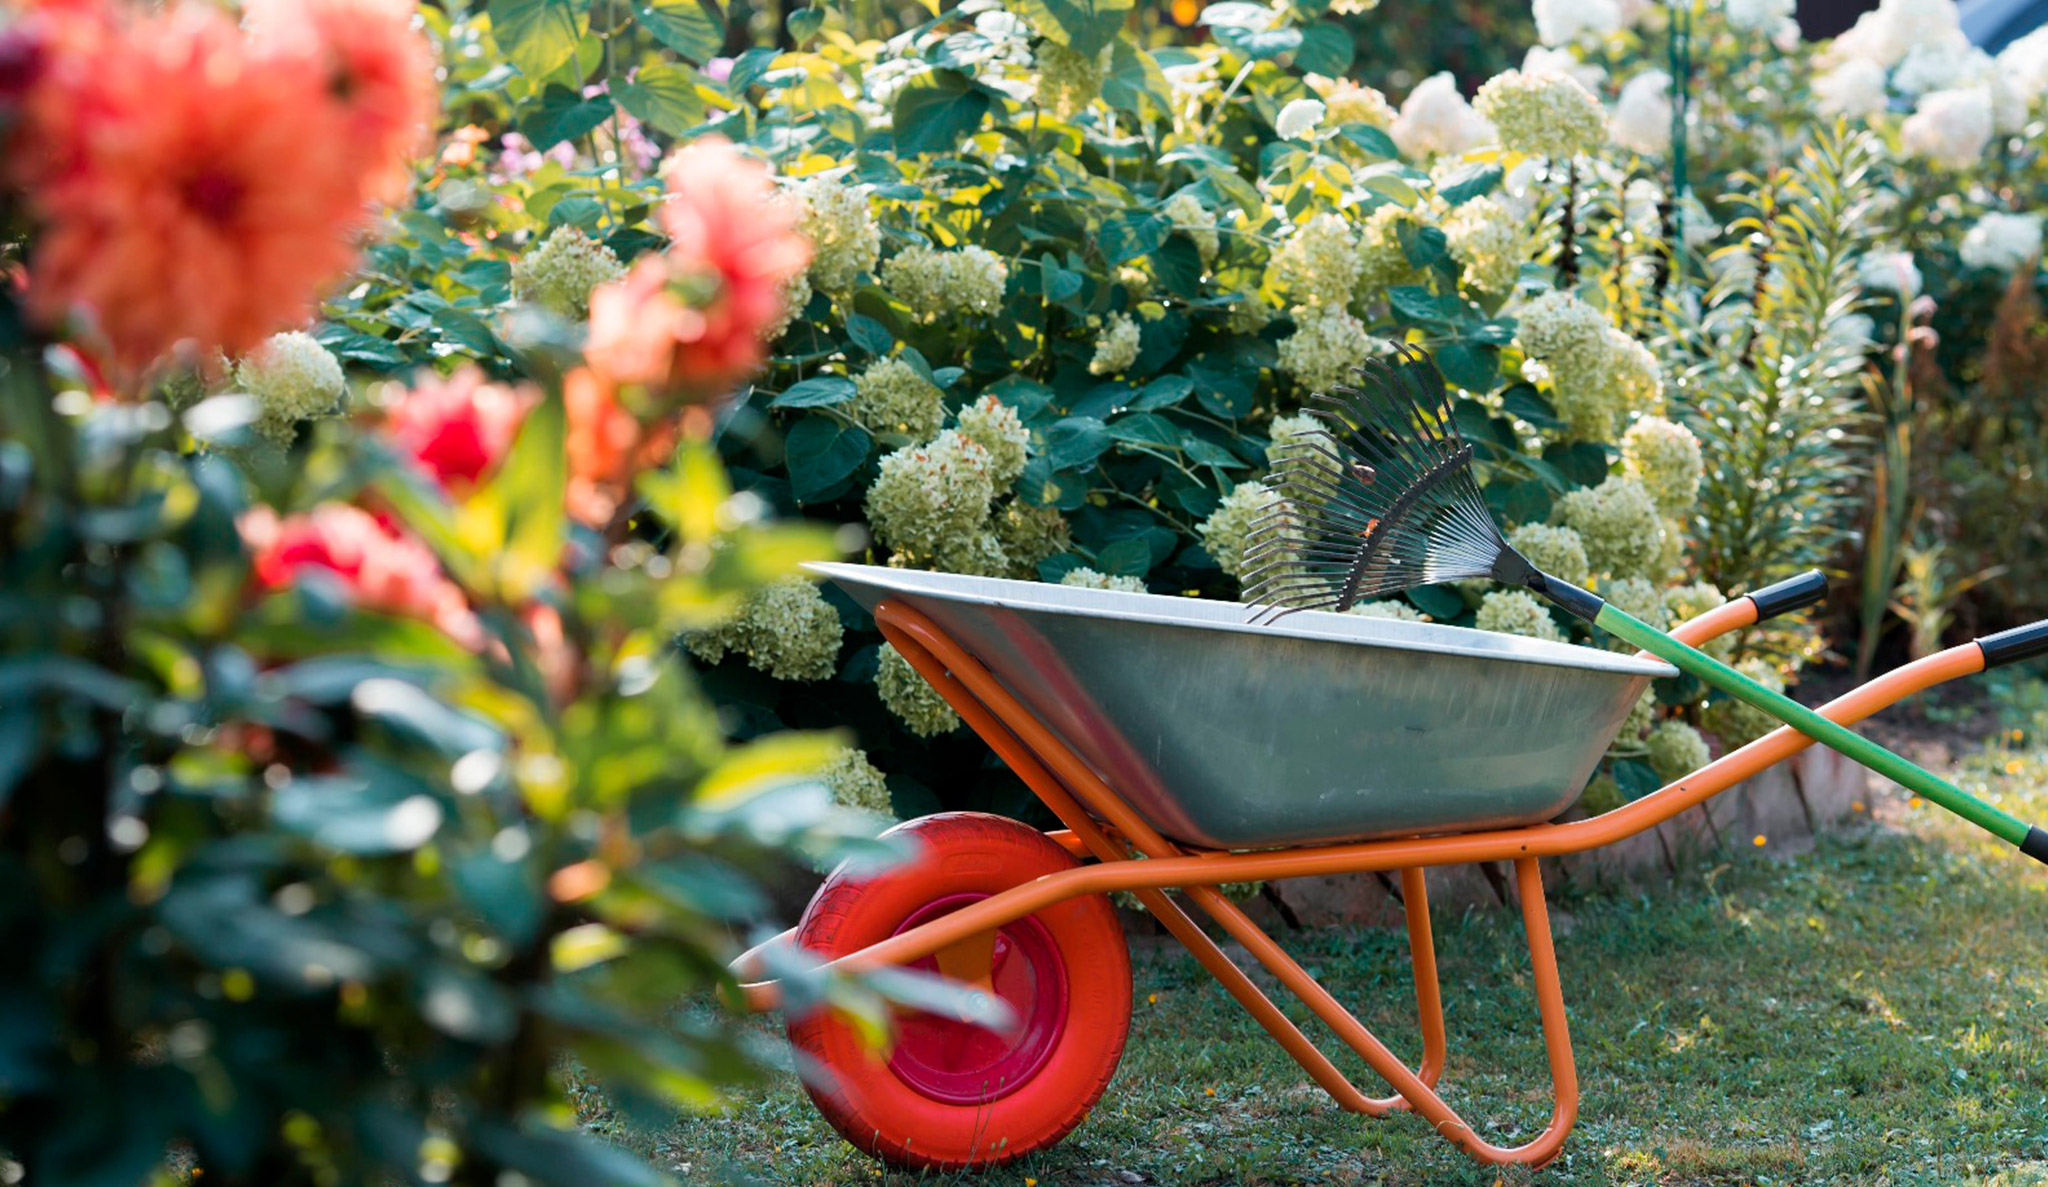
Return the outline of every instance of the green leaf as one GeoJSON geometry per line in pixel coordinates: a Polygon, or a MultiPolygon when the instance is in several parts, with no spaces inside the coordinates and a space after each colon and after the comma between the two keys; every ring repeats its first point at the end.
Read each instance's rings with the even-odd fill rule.
{"type": "Polygon", "coordinates": [[[711,8],[700,0],[634,0],[633,10],[641,25],[656,39],[692,63],[702,63],[716,55],[724,42],[724,29],[711,8]]]}
{"type": "Polygon", "coordinates": [[[1193,393],[1194,383],[1186,376],[1174,374],[1159,377],[1146,384],[1128,404],[1133,411],[1151,411],[1175,405],[1193,393]]]}
{"type": "Polygon", "coordinates": [[[1494,164],[1475,164],[1458,170],[1447,176],[1438,191],[1448,204],[1454,207],[1489,193],[1499,185],[1503,176],[1501,168],[1494,164]]]}
{"type": "Polygon", "coordinates": [[[1390,305],[1396,314],[1411,321],[1422,322],[1442,322],[1450,320],[1450,313],[1440,299],[1426,288],[1418,285],[1403,285],[1390,288],[1388,294],[1390,305]]]}
{"type": "Polygon", "coordinates": [[[1018,0],[1010,6],[1011,10],[1031,22],[1040,34],[1089,57],[1098,53],[1114,39],[1134,6],[1134,0],[1018,0]]]}
{"type": "Polygon", "coordinates": [[[1455,341],[1439,346],[1434,358],[1445,379],[1454,385],[1476,393],[1490,392],[1497,385],[1500,375],[1496,349],[1465,341],[1455,341]]]}
{"type": "Polygon", "coordinates": [[[1164,217],[1137,212],[1126,212],[1103,220],[1096,237],[1106,260],[1112,265],[1124,263],[1149,254],[1161,246],[1171,225],[1164,217]]]}
{"type": "Polygon", "coordinates": [[[1256,375],[1246,376],[1233,369],[1227,359],[1222,359],[1206,354],[1188,364],[1187,369],[1199,401],[1205,409],[1218,416],[1234,419],[1250,414],[1256,402],[1256,375]]]}
{"type": "Polygon", "coordinates": [[[550,228],[565,225],[573,226],[587,233],[596,232],[606,212],[604,205],[592,197],[582,194],[573,194],[557,202],[549,209],[547,221],[550,228]]]}
{"type": "Polygon", "coordinates": [[[567,536],[565,493],[567,484],[566,432],[564,406],[560,391],[551,391],[526,417],[505,460],[477,498],[493,501],[504,522],[503,546],[495,558],[499,589],[510,601],[521,601],[550,580],[560,565],[567,536]]]}
{"type": "Polygon", "coordinates": [[[670,136],[685,136],[702,123],[708,106],[698,91],[698,75],[689,66],[671,63],[653,63],[639,68],[631,79],[615,78],[610,85],[619,105],[636,118],[670,136]]]}
{"type": "Polygon", "coordinates": [[[489,0],[487,8],[495,41],[521,73],[537,82],[574,58],[578,44],[587,29],[587,12],[574,0],[489,0]]]}
{"type": "Polygon", "coordinates": [[[1485,487],[1484,496],[1486,503],[1502,521],[1511,524],[1541,522],[1549,517],[1553,504],[1551,493],[1541,482],[1509,480],[1497,478],[1485,487]]]}
{"type": "Polygon", "coordinates": [[[1409,264],[1418,270],[1430,268],[1446,258],[1448,253],[1447,238],[1444,232],[1438,227],[1419,226],[1406,222],[1399,224],[1397,235],[1409,264]]]}
{"type": "Polygon", "coordinates": [[[1294,67],[1301,72],[1341,78],[1350,67],[1355,57],[1355,42],[1351,31],[1342,25],[1330,23],[1317,23],[1302,27],[1300,44],[1295,54],[1294,67]]]}
{"type": "Polygon", "coordinates": [[[800,502],[817,501],[855,472],[866,459],[872,446],[872,438],[865,430],[824,415],[812,414],[795,423],[785,440],[785,456],[794,497],[800,502]]]}
{"type": "Polygon", "coordinates": [[[38,715],[32,706],[25,704],[13,704],[0,709],[0,811],[4,811],[6,802],[14,786],[33,764],[40,748],[37,729],[38,715]]]}
{"type": "Polygon", "coordinates": [[[407,853],[430,841],[444,820],[440,802],[395,778],[381,778],[373,782],[359,776],[315,776],[288,781],[273,794],[271,813],[276,826],[338,851],[361,854],[407,853]]]}
{"type": "Polygon", "coordinates": [[[852,380],[841,376],[818,376],[798,382],[775,397],[768,406],[775,409],[824,407],[842,403],[853,398],[857,390],[852,380]]]}
{"type": "Polygon", "coordinates": [[[1548,445],[1543,452],[1543,460],[1549,463],[1577,486],[1598,486],[1607,476],[1609,461],[1605,448],[1595,442],[1560,443],[1548,445]]]}
{"type": "Polygon", "coordinates": [[[476,1145],[487,1157],[522,1173],[528,1179],[547,1184],[604,1184],[608,1187],[669,1187],[671,1181],[623,1148],[580,1132],[549,1129],[534,1123],[523,1131],[501,1123],[487,1122],[477,1127],[476,1145]]]}
{"type": "Polygon", "coordinates": [[[1553,431],[1564,427],[1550,402],[1533,386],[1525,383],[1518,383],[1507,389],[1503,395],[1504,410],[1537,428],[1553,431]]]}
{"type": "Polygon", "coordinates": [[[1149,98],[1160,107],[1166,106],[1170,98],[1170,87],[1155,58],[1143,49],[1119,37],[1112,43],[1109,68],[1103,76],[1102,91],[1105,101],[1118,109],[1135,113],[1143,112],[1143,99],[1149,98]]]}
{"type": "Polygon", "coordinates": [[[1184,234],[1176,233],[1170,235],[1151,256],[1156,274],[1167,290],[1177,296],[1192,299],[1203,295],[1201,282],[1204,268],[1198,249],[1192,240],[1184,234]]]}
{"type": "Polygon", "coordinates": [[[1662,781],[1648,763],[1638,759],[1620,759],[1612,762],[1612,773],[1622,792],[1632,800],[1658,790],[1662,785],[1662,781]]]}
{"type": "Polygon", "coordinates": [[[1066,302],[1079,295],[1083,287],[1083,278],[1080,273],[1063,268],[1049,251],[1042,256],[1038,262],[1041,291],[1046,300],[1056,303],[1066,302]]]}
{"type": "Polygon", "coordinates": [[[1169,451],[1178,451],[1181,435],[1172,422],[1153,412],[1135,412],[1108,423],[1107,432],[1117,442],[1169,451]]]}
{"type": "Polygon", "coordinates": [[[1387,132],[1375,126],[1363,124],[1350,124],[1339,126],[1338,133],[1371,156],[1390,161],[1399,159],[1399,149],[1387,132]]]}
{"type": "Polygon", "coordinates": [[[906,85],[897,97],[893,113],[897,150],[909,155],[957,151],[963,142],[978,130],[992,103],[990,96],[965,75],[956,71],[939,69],[927,72],[906,85]]]}
{"type": "Polygon", "coordinates": [[[1232,25],[1217,25],[1213,31],[1217,41],[1252,59],[1259,60],[1271,60],[1299,50],[1303,43],[1303,32],[1297,27],[1265,28],[1232,25]]]}
{"type": "Polygon", "coordinates": [[[1044,447],[1039,451],[1054,470],[1076,469],[1092,463],[1111,445],[1111,438],[1104,424],[1093,417],[1070,416],[1054,424],[1046,431],[1044,447]]]}
{"type": "Polygon", "coordinates": [[[885,356],[892,350],[896,339],[883,323],[876,319],[860,313],[851,313],[846,317],[845,326],[848,337],[854,344],[871,355],[885,356]]]}
{"type": "Polygon", "coordinates": [[[577,92],[559,85],[548,85],[539,103],[521,118],[520,129],[539,151],[585,135],[611,117],[615,109],[611,97],[601,94],[586,98],[577,92]]]}
{"type": "Polygon", "coordinates": [[[1406,597],[1419,609],[1441,622],[1460,617],[1467,607],[1461,595],[1453,588],[1440,585],[1429,585],[1414,588],[1406,592],[1406,597]]]}
{"type": "Polygon", "coordinates": [[[1143,577],[1149,570],[1152,563],[1152,550],[1143,538],[1129,538],[1113,542],[1100,549],[1096,555],[1096,566],[1099,571],[1112,576],[1126,576],[1143,577]]]}

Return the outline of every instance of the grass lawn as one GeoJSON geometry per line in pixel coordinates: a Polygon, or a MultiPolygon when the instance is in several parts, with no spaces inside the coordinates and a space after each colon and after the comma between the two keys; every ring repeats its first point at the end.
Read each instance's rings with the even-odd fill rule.
{"type": "MultiPolygon", "coordinates": [[[[1178,947],[1140,940],[1134,953],[1136,1015],[1119,1074],[1092,1115],[1062,1146],[1008,1169],[965,1177],[885,1174],[820,1121],[792,1075],[741,1096],[729,1116],[685,1118],[664,1132],[620,1133],[693,1182],[840,1183],[958,1181],[997,1187],[1092,1183],[1875,1183],[2048,1183],[2048,871],[1928,808],[1879,797],[1899,826],[1828,839],[1815,852],[1785,861],[1739,854],[1693,866],[1667,890],[1554,900],[1557,941],[1582,1093],[1580,1121],[1560,1160],[1539,1174],[1474,1166],[1412,1115],[1377,1121],[1340,1112],[1178,947]]],[[[1447,1100],[1497,1142],[1530,1136],[1549,1115],[1548,1083],[1518,915],[1477,909],[1436,919],[1451,1052],[1447,1100]]],[[[1399,1052],[1418,1053],[1403,935],[1362,929],[1284,935],[1305,964],[1399,1052]]],[[[2048,819],[2048,713],[1957,764],[1954,777],[2026,819],[2048,819]]],[[[1347,1052],[1340,1061],[1369,1092],[1382,1090],[1347,1052]]]]}

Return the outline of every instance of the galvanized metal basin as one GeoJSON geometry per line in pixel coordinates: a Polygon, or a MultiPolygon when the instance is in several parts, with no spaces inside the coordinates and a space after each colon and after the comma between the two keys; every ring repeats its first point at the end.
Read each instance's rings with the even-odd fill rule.
{"type": "Polygon", "coordinates": [[[903,601],[936,621],[1161,833],[1194,846],[1243,849],[1508,827],[1544,821],[1570,806],[1650,679],[1676,673],[1663,663],[1597,650],[1460,628],[1307,611],[1254,627],[1248,605],[844,564],[811,565],[869,609],[885,598],[903,601]]]}

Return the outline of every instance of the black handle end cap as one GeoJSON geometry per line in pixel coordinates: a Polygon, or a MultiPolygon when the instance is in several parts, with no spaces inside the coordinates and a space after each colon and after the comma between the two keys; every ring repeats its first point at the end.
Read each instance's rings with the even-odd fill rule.
{"type": "Polygon", "coordinates": [[[2048,832],[2037,826],[2029,828],[2028,836],[2020,843],[2021,852],[2044,864],[2048,864],[2048,832]]]}
{"type": "Polygon", "coordinates": [[[1987,669],[2031,658],[2048,652],[2048,619],[2000,632],[1978,640],[1987,669]]]}
{"type": "Polygon", "coordinates": [[[1747,595],[1756,607],[1759,622],[1821,603],[1827,598],[1828,584],[1825,575],[1816,569],[1802,573],[1747,595]]]}

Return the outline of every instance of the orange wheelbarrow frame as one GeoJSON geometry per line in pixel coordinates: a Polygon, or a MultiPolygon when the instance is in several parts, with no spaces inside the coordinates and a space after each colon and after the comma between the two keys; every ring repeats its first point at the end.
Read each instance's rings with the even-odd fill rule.
{"type": "MultiPolygon", "coordinates": [[[[1538,860],[1592,849],[1646,831],[1815,743],[1785,726],[1640,799],[1587,820],[1467,833],[1247,852],[1196,849],[1167,839],[1144,822],[1085,762],[1040,723],[988,670],[922,613],[898,601],[883,601],[873,613],[881,632],[1067,827],[1048,836],[1088,864],[1037,878],[915,927],[830,963],[842,970],[911,963],[1077,896],[1130,890],[1341,1108],[1373,1116],[1409,1109],[1430,1121],[1441,1135],[1481,1163],[1541,1166],[1557,1156],[1577,1118],[1578,1085],[1538,860]],[[1548,1126],[1526,1143],[1505,1147],[1486,1142],[1435,1090],[1445,1065],[1446,1042],[1424,873],[1430,867],[1505,860],[1514,863],[1555,1102],[1548,1126]],[[1411,1069],[1216,887],[1226,883],[1372,871],[1399,871],[1424,1053],[1419,1066],[1411,1069]],[[1180,890],[1367,1063],[1395,1094],[1373,1098],[1355,1086],[1164,891],[1180,890]]],[[[1985,653],[1975,641],[1929,656],[1860,687],[1821,708],[1827,718],[1848,726],[1930,686],[1985,670],[1985,653]]],[[[1677,627],[1673,635],[1693,646],[1758,621],[1758,605],[1744,596],[1677,627]]],[[[774,981],[755,981],[742,986],[750,1011],[778,1009],[782,994],[774,981]]],[[[733,969],[743,979],[759,975],[761,946],[738,958],[733,969]]]]}

